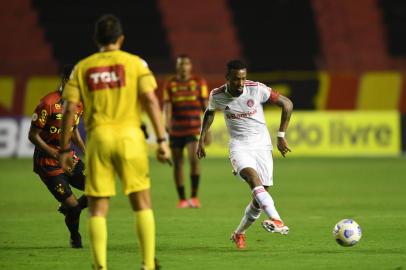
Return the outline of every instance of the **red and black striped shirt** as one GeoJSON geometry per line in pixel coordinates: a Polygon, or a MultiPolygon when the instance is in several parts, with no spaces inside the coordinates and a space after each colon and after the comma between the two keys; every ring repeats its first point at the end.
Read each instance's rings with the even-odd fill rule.
{"type": "Polygon", "coordinates": [[[205,80],[197,76],[192,76],[188,81],[182,81],[174,77],[171,78],[165,82],[163,91],[164,93],[164,101],[170,103],[172,109],[170,123],[170,136],[180,136],[197,135],[200,133],[201,117],[202,112],[205,106],[204,105],[208,97],[208,88],[205,80]]]}
{"type": "MultiPolygon", "coordinates": [[[[43,97],[33,113],[31,125],[42,130],[40,136],[48,145],[56,149],[59,149],[60,141],[60,136],[63,113],[61,94],[59,91],[54,91],[43,97]]],[[[44,175],[50,176],[57,175],[63,172],[62,168],[59,165],[58,161],[41,150],[37,147],[35,147],[34,154],[34,172],[44,175]]],[[[75,114],[75,121],[74,126],[78,126],[83,109],[81,102],[75,114]]]]}

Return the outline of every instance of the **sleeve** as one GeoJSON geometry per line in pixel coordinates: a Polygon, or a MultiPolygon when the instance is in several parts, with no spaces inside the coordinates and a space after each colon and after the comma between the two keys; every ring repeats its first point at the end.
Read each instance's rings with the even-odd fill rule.
{"type": "Polygon", "coordinates": [[[170,86],[170,80],[166,80],[163,85],[163,98],[164,102],[169,102],[171,101],[170,86]]]}
{"type": "Polygon", "coordinates": [[[147,63],[142,59],[140,57],[138,65],[138,88],[140,93],[143,94],[143,93],[155,91],[157,87],[157,83],[153,74],[149,68],[147,63]]]}
{"type": "Polygon", "coordinates": [[[204,100],[206,100],[208,97],[208,86],[205,80],[203,79],[201,79],[200,82],[200,98],[204,100]]]}
{"type": "Polygon", "coordinates": [[[36,126],[38,128],[43,129],[45,126],[47,122],[48,117],[50,114],[50,107],[49,105],[44,103],[45,102],[41,102],[36,108],[32,116],[32,125],[36,126]]]}
{"type": "Polygon", "coordinates": [[[208,107],[207,105],[207,110],[212,111],[216,110],[217,106],[216,101],[215,103],[215,99],[213,95],[213,92],[211,92],[209,96],[208,107]]]}
{"type": "Polygon", "coordinates": [[[78,103],[81,101],[80,92],[79,74],[79,69],[77,65],[76,65],[72,72],[69,80],[66,84],[62,94],[62,98],[65,100],[73,102],[78,103]]]}
{"type": "Polygon", "coordinates": [[[269,87],[264,84],[260,83],[259,82],[258,89],[260,101],[262,103],[270,102],[271,103],[276,102],[279,96],[279,94],[277,91],[271,90],[273,89],[269,87]]]}

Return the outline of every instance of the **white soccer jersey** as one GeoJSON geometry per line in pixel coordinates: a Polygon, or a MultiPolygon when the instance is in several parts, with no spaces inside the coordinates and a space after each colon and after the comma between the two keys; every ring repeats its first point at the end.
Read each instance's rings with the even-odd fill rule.
{"type": "Polygon", "coordinates": [[[220,109],[223,113],[227,128],[230,135],[230,150],[243,149],[272,149],[272,144],[268,129],[266,125],[262,104],[270,100],[272,96],[272,89],[261,83],[250,81],[246,81],[241,95],[237,97],[231,96],[227,91],[227,84],[213,90],[210,94],[208,108],[208,110],[213,110],[220,109]]]}

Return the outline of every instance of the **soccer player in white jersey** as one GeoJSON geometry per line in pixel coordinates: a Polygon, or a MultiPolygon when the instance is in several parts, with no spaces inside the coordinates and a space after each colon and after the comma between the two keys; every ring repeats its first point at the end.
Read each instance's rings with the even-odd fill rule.
{"type": "Polygon", "coordinates": [[[231,236],[231,240],[236,244],[237,248],[245,248],[245,232],[259,217],[262,209],[269,218],[262,222],[262,226],[266,231],[280,233],[284,235],[288,234],[289,228],[284,224],[275,207],[274,201],[268,192],[268,188],[273,185],[273,176],[272,142],[265,121],[262,103],[273,103],[282,108],[282,115],[277,140],[277,147],[284,158],[290,150],[284,135],[292,113],[293,105],[291,101],[265,85],[261,83],[246,80],[247,68],[241,60],[232,60],[227,65],[226,84],[212,91],[209,98],[209,103],[204,115],[197,151],[198,159],[206,156],[204,141],[207,133],[213,121],[216,109],[222,111],[230,136],[230,158],[234,172],[246,181],[250,186],[253,198],[246,208],[242,220],[231,236]]]}

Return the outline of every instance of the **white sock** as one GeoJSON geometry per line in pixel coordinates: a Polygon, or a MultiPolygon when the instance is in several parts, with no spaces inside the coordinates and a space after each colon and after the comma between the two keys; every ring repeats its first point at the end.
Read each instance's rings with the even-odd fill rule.
{"type": "Polygon", "coordinates": [[[242,234],[240,233],[245,233],[246,230],[259,218],[261,213],[261,209],[260,208],[256,208],[251,201],[246,208],[245,211],[244,215],[240,223],[235,231],[235,233],[242,234]]]}
{"type": "Polygon", "coordinates": [[[254,197],[258,203],[261,207],[263,211],[267,214],[269,218],[274,219],[281,220],[281,219],[275,207],[273,199],[263,186],[256,186],[252,191],[254,197]]]}

